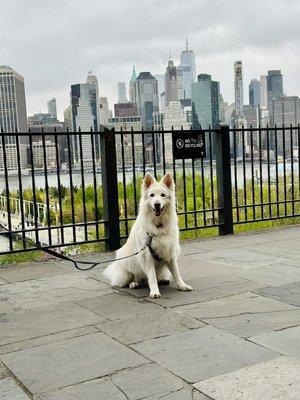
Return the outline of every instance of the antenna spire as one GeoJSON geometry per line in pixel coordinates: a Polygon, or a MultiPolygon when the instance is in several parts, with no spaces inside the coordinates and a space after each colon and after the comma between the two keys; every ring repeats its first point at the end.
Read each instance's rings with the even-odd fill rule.
{"type": "Polygon", "coordinates": [[[189,50],[188,47],[188,38],[186,35],[186,50],[188,51],[189,50]]]}

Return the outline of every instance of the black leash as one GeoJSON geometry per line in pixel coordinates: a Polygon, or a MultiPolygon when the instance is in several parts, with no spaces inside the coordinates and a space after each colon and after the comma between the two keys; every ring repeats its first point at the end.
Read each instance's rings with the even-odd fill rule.
{"type": "MultiPolygon", "coordinates": [[[[148,237],[147,241],[141,249],[134,253],[130,255],[126,256],[113,260],[108,260],[97,262],[81,261],[77,261],[63,254],[57,252],[51,249],[41,247],[37,247],[37,249],[45,252],[57,258],[63,259],[63,260],[71,262],[74,264],[75,268],[81,271],[88,271],[94,268],[98,265],[105,264],[111,262],[123,260],[137,255],[148,247],[151,254],[153,258],[157,261],[162,261],[163,259],[159,257],[151,245],[152,243],[153,236],[151,236],[147,233],[148,237]],[[77,264],[89,265],[90,267],[82,268],[77,264]]],[[[3,226],[2,226],[10,235],[14,234],[10,230],[3,226]]],[[[30,239],[25,238],[29,243],[30,239]]]]}

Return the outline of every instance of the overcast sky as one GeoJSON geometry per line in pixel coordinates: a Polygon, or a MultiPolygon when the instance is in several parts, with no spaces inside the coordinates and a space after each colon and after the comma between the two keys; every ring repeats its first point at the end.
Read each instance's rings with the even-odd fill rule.
{"type": "Polygon", "coordinates": [[[88,70],[92,70],[98,77],[101,96],[108,96],[110,109],[117,100],[117,81],[129,81],[133,62],[138,72],[149,71],[153,74],[164,73],[171,46],[173,60],[178,63],[181,50],[185,47],[185,38],[188,34],[190,47],[195,52],[197,73],[210,73],[215,80],[220,81],[221,92],[226,101],[233,102],[233,62],[237,59],[242,59],[244,67],[244,102],[248,103],[248,83],[253,78],[258,78],[270,69],[281,69],[284,77],[284,92],[289,95],[300,95],[300,0],[105,0],[0,0],[0,64],[10,65],[24,76],[25,80],[28,115],[41,111],[46,111],[46,101],[51,97],[57,97],[59,117],[69,104],[70,84],[85,82],[88,70]]]}

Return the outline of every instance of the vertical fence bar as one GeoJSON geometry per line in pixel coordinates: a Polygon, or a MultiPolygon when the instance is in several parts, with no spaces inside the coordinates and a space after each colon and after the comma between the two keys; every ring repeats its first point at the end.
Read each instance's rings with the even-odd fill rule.
{"type": "Polygon", "coordinates": [[[237,172],[237,152],[236,135],[237,133],[235,127],[233,129],[233,138],[234,156],[234,179],[235,197],[236,212],[237,222],[241,221],[240,220],[239,209],[239,200],[238,191],[237,172]]]}
{"type": "Polygon", "coordinates": [[[262,162],[262,143],[261,132],[259,132],[259,162],[260,180],[260,199],[261,207],[260,205],[261,211],[261,218],[264,219],[264,215],[263,196],[263,181],[262,162]]]}
{"type": "Polygon", "coordinates": [[[250,133],[250,139],[251,157],[251,183],[252,189],[251,187],[252,193],[252,205],[253,219],[255,220],[256,215],[255,200],[255,193],[254,174],[254,165],[253,146],[253,131],[251,128],[250,133]]]}
{"type": "Polygon", "coordinates": [[[219,129],[217,129],[215,133],[216,143],[216,171],[217,177],[218,197],[219,217],[218,215],[220,225],[219,230],[220,235],[232,234],[233,232],[232,198],[231,168],[230,155],[230,143],[229,126],[221,124],[219,129]]]}
{"type": "Polygon", "coordinates": [[[120,234],[119,213],[118,190],[117,162],[116,157],[115,134],[114,130],[110,131],[106,128],[100,137],[101,157],[102,182],[103,192],[103,207],[105,223],[106,249],[109,250],[117,250],[120,246],[120,234]]]}
{"type": "Polygon", "coordinates": [[[278,164],[278,133],[277,128],[275,123],[275,128],[274,132],[275,138],[275,164],[276,182],[276,196],[277,212],[277,216],[278,218],[280,213],[279,202],[279,183],[278,164]]]}
{"type": "Polygon", "coordinates": [[[266,130],[267,148],[267,161],[268,179],[268,193],[269,211],[269,217],[272,218],[272,207],[271,203],[272,199],[271,194],[271,185],[270,178],[271,180],[270,165],[270,145],[269,136],[269,132],[270,131],[266,130]]]}
{"type": "Polygon", "coordinates": [[[283,153],[283,164],[284,182],[284,204],[285,216],[287,216],[287,188],[286,169],[286,141],[285,128],[283,124],[282,131],[282,135],[283,153]]]}
{"type": "MultiPolygon", "coordinates": [[[[19,185],[20,208],[21,215],[22,235],[22,239],[23,249],[27,248],[26,247],[25,223],[25,217],[23,199],[23,192],[22,181],[21,176],[22,178],[21,160],[20,149],[19,141],[19,137],[20,136],[16,135],[16,145],[17,155],[18,173],[19,177],[18,181],[19,185]]],[[[16,129],[16,133],[17,135],[17,131],[16,129]]]]}
{"type": "Polygon", "coordinates": [[[60,170],[60,161],[59,152],[60,148],[58,141],[58,135],[55,128],[54,136],[55,140],[56,163],[57,185],[58,183],[58,197],[59,211],[60,229],[61,239],[60,237],[61,243],[64,243],[64,235],[63,220],[62,199],[61,187],[60,170]]]}
{"type": "Polygon", "coordinates": [[[163,174],[167,173],[166,172],[166,165],[165,148],[165,136],[163,126],[161,130],[162,140],[162,148],[163,164],[163,174]]]}
{"type": "Polygon", "coordinates": [[[133,181],[134,199],[134,205],[135,215],[136,217],[138,213],[137,198],[136,181],[136,177],[135,158],[135,145],[134,136],[133,127],[131,127],[131,138],[132,156],[132,163],[133,177],[133,181]]]}
{"type": "Polygon", "coordinates": [[[97,187],[96,166],[96,155],[95,146],[96,136],[97,132],[93,133],[93,129],[91,127],[91,135],[92,157],[93,180],[94,190],[94,203],[95,209],[94,213],[96,226],[96,239],[99,239],[99,222],[98,224],[99,219],[98,200],[97,191],[97,187]]]}
{"type": "MultiPolygon", "coordinates": [[[[73,185],[72,166],[72,162],[71,157],[74,156],[71,151],[70,136],[68,129],[67,130],[67,140],[68,160],[69,177],[70,185],[70,191],[71,211],[72,226],[73,234],[73,242],[76,242],[76,236],[75,217],[74,200],[73,185]]],[[[76,136],[73,135],[73,140],[76,140],[76,136]]]]}
{"type": "Polygon", "coordinates": [[[290,148],[291,156],[290,154],[291,162],[291,191],[292,209],[292,215],[296,214],[295,213],[294,194],[294,169],[293,150],[293,132],[292,123],[290,126],[290,148]]]}
{"type": "Polygon", "coordinates": [[[80,156],[81,182],[82,192],[83,212],[84,227],[85,237],[85,241],[89,240],[88,239],[87,220],[86,198],[85,193],[85,188],[84,169],[83,155],[82,138],[81,130],[79,127],[79,150],[80,156]]]}
{"type": "Polygon", "coordinates": [[[209,131],[209,142],[210,166],[210,175],[211,193],[211,202],[212,216],[213,225],[215,225],[215,205],[214,192],[214,188],[213,175],[214,177],[213,171],[213,167],[212,148],[212,133],[213,132],[209,131]]]}
{"type": "Polygon", "coordinates": [[[128,222],[127,203],[127,198],[126,179],[126,173],[125,169],[126,165],[125,160],[124,139],[124,136],[123,131],[121,126],[121,134],[120,132],[121,138],[121,148],[122,168],[123,188],[124,209],[125,219],[125,229],[126,235],[127,237],[129,233],[128,226],[128,222]]]}
{"type": "Polygon", "coordinates": [[[45,139],[45,135],[42,135],[43,156],[44,160],[43,161],[44,165],[45,185],[46,200],[47,216],[48,233],[49,245],[53,244],[52,243],[52,234],[51,227],[50,208],[50,199],[49,192],[47,164],[47,156],[45,139]]]}
{"type": "Polygon", "coordinates": [[[29,149],[31,165],[32,188],[33,196],[33,206],[34,220],[35,230],[36,246],[40,245],[39,239],[38,226],[38,212],[37,205],[36,192],[35,181],[34,160],[33,147],[32,134],[30,134],[29,137],[29,149]]]}
{"type": "Polygon", "coordinates": [[[245,147],[245,136],[244,125],[242,128],[242,151],[243,169],[243,184],[244,202],[244,210],[245,220],[248,221],[248,217],[247,198],[247,185],[246,172],[245,147]]]}
{"type": "MultiPolygon", "coordinates": [[[[11,216],[10,201],[10,194],[8,178],[8,168],[7,161],[6,148],[5,137],[6,136],[2,135],[3,163],[4,170],[5,184],[5,188],[7,203],[6,201],[7,207],[7,213],[8,229],[9,245],[10,251],[13,251],[12,230],[11,216]]],[[[15,140],[18,140],[17,136],[15,140]]],[[[18,178],[21,179],[21,177],[18,178]]]]}

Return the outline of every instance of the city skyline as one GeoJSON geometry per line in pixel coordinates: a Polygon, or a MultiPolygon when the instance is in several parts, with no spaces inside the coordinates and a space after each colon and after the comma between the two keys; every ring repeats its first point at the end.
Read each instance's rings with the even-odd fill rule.
{"type": "Polygon", "coordinates": [[[135,0],[124,3],[114,1],[115,5],[94,4],[90,1],[76,2],[74,8],[68,0],[62,4],[55,1],[50,4],[43,4],[38,12],[36,1],[28,1],[22,14],[22,4],[16,0],[4,5],[5,18],[0,28],[1,35],[4,39],[0,51],[1,64],[7,64],[21,73],[25,78],[28,115],[45,110],[45,104],[52,96],[57,99],[58,117],[62,119],[63,110],[69,105],[70,84],[84,82],[88,71],[92,70],[99,80],[99,95],[108,98],[110,109],[117,100],[117,81],[129,83],[132,64],[136,64],[137,72],[148,71],[153,75],[164,73],[169,58],[170,46],[174,63],[178,66],[181,52],[185,47],[185,37],[188,36],[189,46],[195,53],[197,74],[204,73],[212,75],[220,84],[220,90],[225,100],[232,104],[234,96],[232,64],[237,59],[243,60],[244,70],[244,93],[251,79],[258,79],[269,70],[280,69],[285,77],[284,90],[287,95],[300,95],[300,83],[297,78],[300,64],[297,54],[299,47],[299,29],[297,21],[300,14],[300,5],[295,1],[290,1],[288,9],[284,2],[279,0],[262,2],[255,1],[250,4],[240,4],[236,1],[218,2],[218,14],[214,13],[216,2],[196,1],[186,1],[184,6],[178,1],[160,3],[154,0],[147,2],[148,17],[146,22],[138,10],[138,4],[135,0]],[[60,8],[60,13],[64,18],[57,17],[56,6],[60,8]],[[82,18],[79,31],[75,30],[80,18],[82,18]],[[31,27],[31,20],[35,20],[34,31],[31,27]],[[88,7],[90,12],[83,14],[83,9],[88,7]],[[18,13],[13,12],[18,2],[18,13]],[[64,29],[70,21],[70,29],[64,29]],[[106,18],[114,23],[108,25],[106,18]],[[100,14],[102,23],[97,23],[100,14]],[[74,41],[74,35],[79,39],[74,41]]]}

